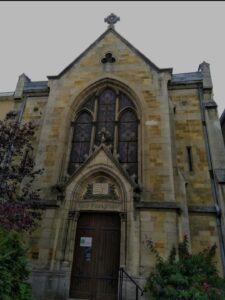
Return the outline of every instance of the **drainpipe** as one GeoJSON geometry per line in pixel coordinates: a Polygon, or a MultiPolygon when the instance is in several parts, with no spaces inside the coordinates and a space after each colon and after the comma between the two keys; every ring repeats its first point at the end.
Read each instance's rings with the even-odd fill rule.
{"type": "Polygon", "coordinates": [[[216,213],[216,222],[218,230],[219,241],[220,245],[221,256],[224,276],[225,276],[225,243],[223,234],[222,230],[221,215],[221,209],[219,203],[219,199],[216,181],[215,180],[215,172],[213,166],[212,160],[212,156],[210,148],[208,133],[206,122],[205,113],[205,108],[203,102],[203,89],[202,85],[198,85],[198,89],[200,104],[201,117],[203,126],[203,131],[205,143],[208,162],[209,166],[212,191],[216,213]]]}

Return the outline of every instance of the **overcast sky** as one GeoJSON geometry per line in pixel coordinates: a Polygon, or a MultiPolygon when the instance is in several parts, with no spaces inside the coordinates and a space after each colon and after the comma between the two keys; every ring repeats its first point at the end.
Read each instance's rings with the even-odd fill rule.
{"type": "Polygon", "coordinates": [[[194,2],[158,1],[97,1],[25,2],[0,2],[0,92],[14,91],[19,75],[25,73],[32,81],[47,80],[46,75],[56,75],[69,64],[106,30],[107,26],[103,19],[112,12],[120,16],[120,21],[116,25],[116,30],[160,68],[173,67],[173,73],[193,72],[197,71],[199,64],[203,61],[210,63],[212,78],[214,86],[214,100],[218,103],[219,116],[225,107],[225,2],[214,1],[210,2],[192,1],[194,2]]]}

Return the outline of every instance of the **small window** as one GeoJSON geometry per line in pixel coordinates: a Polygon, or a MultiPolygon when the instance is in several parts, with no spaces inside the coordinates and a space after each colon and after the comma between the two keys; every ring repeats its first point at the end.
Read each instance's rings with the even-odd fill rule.
{"type": "Polygon", "coordinates": [[[109,52],[105,54],[105,57],[100,61],[104,64],[109,63],[114,63],[116,61],[115,57],[113,57],[112,53],[109,52]]]}
{"type": "Polygon", "coordinates": [[[190,172],[193,171],[193,161],[192,150],[191,146],[187,146],[187,152],[188,166],[190,172]]]}

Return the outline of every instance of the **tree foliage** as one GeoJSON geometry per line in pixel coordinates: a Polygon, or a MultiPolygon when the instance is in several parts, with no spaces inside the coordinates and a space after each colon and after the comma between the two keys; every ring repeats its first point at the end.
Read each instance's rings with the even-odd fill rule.
{"type": "Polygon", "coordinates": [[[30,123],[20,125],[17,121],[7,120],[0,121],[0,225],[7,229],[13,229],[17,231],[27,231],[33,229],[37,220],[41,217],[40,210],[38,210],[40,197],[39,196],[39,191],[32,188],[32,185],[37,175],[41,173],[41,170],[35,170],[34,166],[34,161],[32,156],[33,150],[32,143],[32,139],[34,135],[34,126],[30,123]]]}
{"type": "Polygon", "coordinates": [[[213,263],[213,259],[215,255],[216,245],[206,249],[200,253],[194,254],[189,253],[188,246],[188,240],[186,235],[183,240],[179,245],[178,250],[178,255],[179,259],[177,259],[177,251],[173,246],[167,259],[165,260],[160,256],[152,241],[148,240],[147,244],[151,252],[155,254],[157,263],[154,271],[149,274],[146,285],[146,290],[148,290],[151,296],[150,299],[170,300],[225,300],[225,280],[218,275],[218,271],[213,263]]]}
{"type": "Polygon", "coordinates": [[[0,122],[0,299],[5,300],[30,300],[32,297],[30,284],[28,283],[29,271],[27,267],[26,254],[24,247],[21,241],[21,233],[33,230],[41,216],[39,190],[35,190],[33,185],[37,175],[41,174],[42,170],[35,170],[32,142],[35,132],[34,127],[31,123],[21,124],[15,120],[6,119],[0,122]]]}
{"type": "Polygon", "coordinates": [[[32,299],[31,292],[30,284],[28,283],[29,271],[27,268],[26,254],[24,250],[24,246],[21,241],[17,232],[9,232],[4,229],[0,226],[0,300],[28,300],[32,299]]]}

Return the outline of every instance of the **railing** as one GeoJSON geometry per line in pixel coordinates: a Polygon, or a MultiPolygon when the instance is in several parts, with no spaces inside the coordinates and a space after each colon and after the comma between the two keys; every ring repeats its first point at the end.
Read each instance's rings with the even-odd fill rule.
{"type": "Polygon", "coordinates": [[[140,293],[141,297],[144,293],[143,289],[139,286],[133,278],[125,271],[123,267],[120,267],[119,272],[119,295],[118,300],[123,300],[123,287],[124,275],[135,285],[136,297],[135,299],[138,300],[139,298],[139,291],[140,293]]]}

